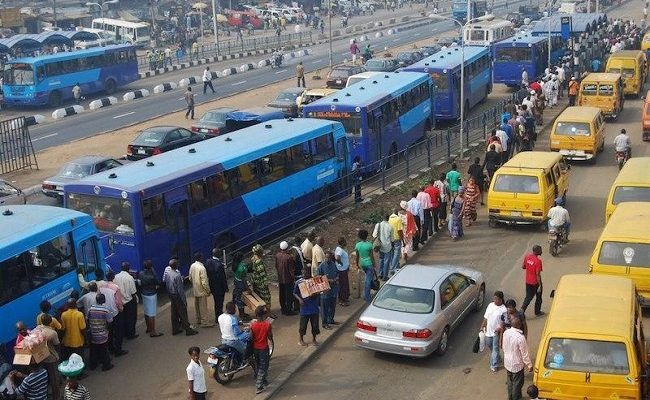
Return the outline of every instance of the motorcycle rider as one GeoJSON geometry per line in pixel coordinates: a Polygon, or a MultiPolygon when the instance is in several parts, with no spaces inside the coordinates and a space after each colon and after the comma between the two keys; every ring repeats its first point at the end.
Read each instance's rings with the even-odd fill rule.
{"type": "Polygon", "coordinates": [[[250,332],[241,330],[237,317],[235,316],[236,310],[235,304],[232,302],[228,302],[225,307],[226,308],[226,312],[220,315],[218,319],[221,335],[221,339],[222,343],[236,349],[240,357],[238,361],[243,362],[246,358],[247,348],[251,337],[250,332]]]}
{"type": "Polygon", "coordinates": [[[372,50],[370,48],[370,44],[367,44],[364,49],[363,53],[363,57],[365,61],[369,60],[372,58],[373,54],[372,50]]]}
{"type": "Polygon", "coordinates": [[[569,243],[569,236],[571,223],[569,213],[563,206],[564,201],[562,197],[555,198],[555,206],[550,209],[548,213],[548,225],[549,231],[554,230],[561,228],[564,230],[564,237],[566,242],[569,243]]]}
{"type": "Polygon", "coordinates": [[[273,62],[275,67],[281,67],[283,54],[282,53],[280,50],[281,49],[276,49],[273,54],[273,62]]]}
{"type": "Polygon", "coordinates": [[[621,133],[615,137],[614,142],[616,152],[626,152],[627,156],[627,159],[631,158],[631,141],[629,137],[626,133],[626,129],[621,129],[621,133]]]}

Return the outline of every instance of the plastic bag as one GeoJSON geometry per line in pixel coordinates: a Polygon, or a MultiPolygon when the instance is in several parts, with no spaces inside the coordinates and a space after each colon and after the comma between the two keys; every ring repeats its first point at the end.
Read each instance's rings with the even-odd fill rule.
{"type": "Polygon", "coordinates": [[[478,335],[479,341],[479,351],[482,352],[485,350],[486,346],[486,339],[485,332],[482,330],[481,330],[478,335]]]}
{"type": "Polygon", "coordinates": [[[80,369],[84,367],[84,363],[82,357],[76,353],[72,353],[70,357],[67,364],[65,369],[69,371],[74,371],[80,369]]]}

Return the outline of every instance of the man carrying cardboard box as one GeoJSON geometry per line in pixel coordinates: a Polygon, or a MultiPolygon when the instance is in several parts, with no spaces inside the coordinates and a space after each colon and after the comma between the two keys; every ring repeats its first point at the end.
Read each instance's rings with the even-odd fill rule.
{"type": "MultiPolygon", "coordinates": [[[[318,294],[314,293],[308,296],[303,296],[300,286],[301,283],[305,282],[305,278],[300,278],[295,284],[293,292],[294,296],[298,301],[300,305],[299,342],[300,346],[307,346],[303,339],[307,329],[307,324],[310,323],[313,340],[312,342],[314,346],[320,345],[316,338],[319,333],[320,335],[319,322],[318,294]]],[[[303,273],[303,277],[310,273],[310,267],[306,267],[303,273]]]]}

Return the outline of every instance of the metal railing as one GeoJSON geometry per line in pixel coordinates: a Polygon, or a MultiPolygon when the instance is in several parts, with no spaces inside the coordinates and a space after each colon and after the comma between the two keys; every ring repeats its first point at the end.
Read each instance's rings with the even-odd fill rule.
{"type": "Polygon", "coordinates": [[[219,40],[218,46],[214,43],[207,43],[200,45],[197,53],[192,53],[191,47],[186,48],[186,53],[179,57],[175,54],[175,48],[172,52],[171,63],[167,60],[156,58],[151,59],[146,55],[138,56],[138,66],[139,72],[142,72],[179,64],[200,59],[218,56],[228,56],[228,55],[260,50],[270,50],[283,47],[296,46],[312,42],[312,30],[309,31],[269,36],[268,35],[256,37],[245,37],[241,40],[233,36],[233,39],[219,40]]]}
{"type": "Polygon", "coordinates": [[[30,169],[34,168],[38,169],[38,165],[31,138],[25,117],[20,117],[8,120],[0,121],[0,173],[4,174],[24,169],[30,169]]]}

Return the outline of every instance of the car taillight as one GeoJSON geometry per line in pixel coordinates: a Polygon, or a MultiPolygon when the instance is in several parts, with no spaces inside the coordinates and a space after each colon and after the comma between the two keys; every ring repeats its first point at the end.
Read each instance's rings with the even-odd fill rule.
{"type": "Polygon", "coordinates": [[[430,337],[431,337],[432,333],[429,329],[411,329],[413,330],[405,331],[403,333],[403,338],[426,339],[430,337]]]}
{"type": "Polygon", "coordinates": [[[197,127],[191,127],[191,131],[196,133],[200,132],[200,129],[197,127]]]}
{"type": "Polygon", "coordinates": [[[216,129],[210,129],[208,130],[209,134],[216,135],[218,135],[220,131],[218,128],[214,128],[216,129]]]}
{"type": "Polygon", "coordinates": [[[161,149],[157,147],[153,149],[152,154],[153,155],[157,155],[162,153],[161,149]]]}
{"type": "Polygon", "coordinates": [[[133,147],[132,145],[128,145],[127,148],[127,155],[133,155],[133,147]]]}
{"type": "Polygon", "coordinates": [[[541,211],[533,211],[532,214],[532,216],[541,217],[543,216],[543,212],[541,211]]]}
{"type": "Polygon", "coordinates": [[[356,325],[358,329],[370,332],[376,332],[377,328],[366,322],[361,320],[358,320],[356,325]]]}
{"type": "Polygon", "coordinates": [[[55,189],[55,185],[43,183],[42,185],[42,189],[49,190],[53,190],[55,189]]]}

